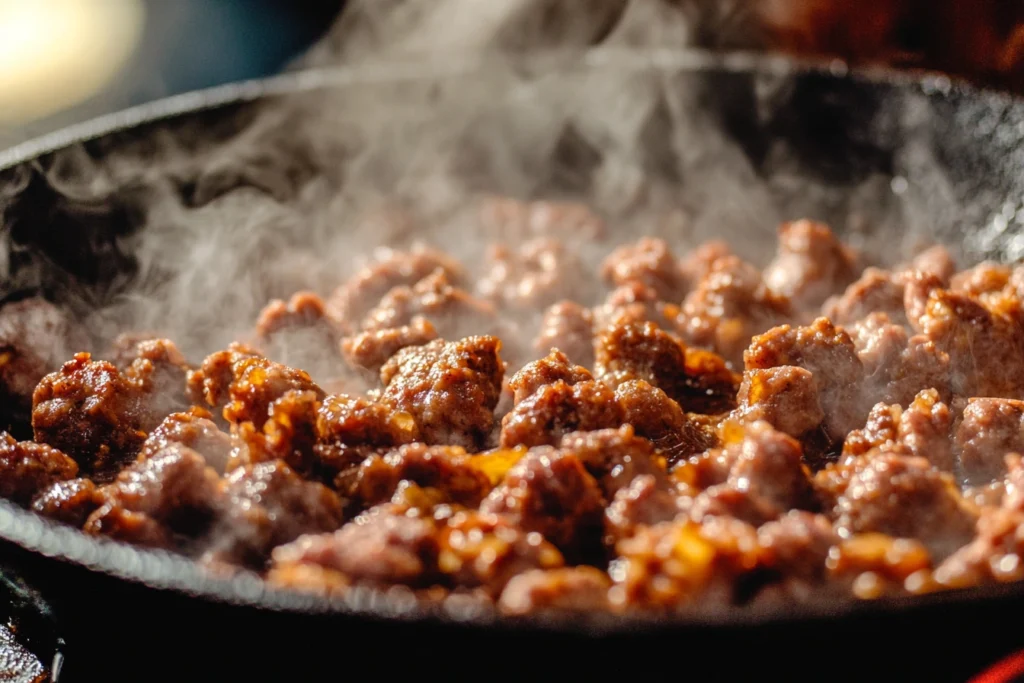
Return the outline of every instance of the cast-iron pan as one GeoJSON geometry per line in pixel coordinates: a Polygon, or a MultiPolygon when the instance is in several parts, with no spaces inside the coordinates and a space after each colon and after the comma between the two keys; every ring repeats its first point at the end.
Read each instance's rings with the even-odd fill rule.
{"type": "MultiPolygon", "coordinates": [[[[56,615],[53,639],[64,638],[62,680],[322,680],[365,676],[470,677],[483,681],[496,673],[531,679],[561,674],[632,679],[663,672],[673,678],[699,680],[963,680],[1024,642],[1017,618],[1024,607],[1024,585],[963,591],[909,600],[795,606],[784,612],[700,612],[657,621],[541,618],[513,621],[475,610],[431,608],[366,590],[336,602],[275,591],[254,578],[214,579],[184,559],[89,537],[0,501],[0,533],[4,563],[45,596],[56,615]]],[[[730,138],[764,179],[773,175],[780,148],[799,181],[773,185],[782,213],[795,209],[851,230],[850,205],[834,198],[870,186],[888,207],[914,193],[940,192],[915,175],[922,154],[942,170],[941,201],[914,204],[914,211],[935,211],[918,219],[934,237],[975,257],[1015,258],[1024,248],[1018,210],[1024,197],[1024,103],[1000,94],[976,90],[940,76],[858,72],[740,56],[717,57],[672,53],[623,54],[593,53],[584,57],[523,60],[501,73],[523,79],[530,73],[598,74],[611,67],[676,76],[710,124],[730,138]],[[836,188],[838,193],[803,193],[799,182],[836,188]]],[[[391,65],[298,73],[176,97],[93,121],[0,153],[0,198],[5,202],[1,298],[10,299],[37,292],[59,300],[70,282],[82,291],[106,292],[130,280],[136,267],[128,238],[138,227],[146,198],[126,192],[86,208],[52,190],[44,175],[62,149],[77,145],[99,163],[112,150],[145,146],[169,134],[197,148],[229,140],[269,103],[361,88],[422,82],[425,65],[391,65]]],[[[428,66],[437,82],[468,81],[484,71],[474,59],[428,66]]],[[[185,199],[197,191],[194,178],[176,179],[185,199]]],[[[43,657],[52,656],[53,642],[38,646],[43,657]]]]}

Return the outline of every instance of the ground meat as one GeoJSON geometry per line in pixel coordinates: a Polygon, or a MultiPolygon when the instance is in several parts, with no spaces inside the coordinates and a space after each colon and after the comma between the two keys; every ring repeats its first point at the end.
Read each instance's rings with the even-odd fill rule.
{"type": "Polygon", "coordinates": [[[573,365],[565,354],[554,348],[546,357],[529,363],[517,372],[509,381],[509,387],[514,393],[514,403],[518,404],[544,386],[552,384],[560,380],[570,385],[593,380],[591,373],[585,367],[573,365]]]}
{"type": "Polygon", "coordinates": [[[977,298],[985,294],[1000,292],[1009,282],[1013,270],[1008,266],[988,261],[978,264],[973,267],[955,274],[951,279],[949,288],[953,291],[977,298]]]}
{"type": "Polygon", "coordinates": [[[429,487],[441,493],[447,502],[476,508],[491,489],[490,480],[485,473],[476,467],[462,448],[441,446],[428,446],[418,443],[403,446],[383,455],[371,455],[360,466],[350,495],[364,507],[369,507],[389,500],[403,481],[411,482],[421,487],[429,487]]]}
{"type": "Polygon", "coordinates": [[[716,368],[707,368],[718,358],[707,353],[692,354],[688,359],[686,347],[676,338],[660,329],[652,323],[628,323],[615,326],[601,333],[595,341],[595,377],[613,387],[632,380],[644,380],[660,389],[687,411],[706,413],[725,412],[734,406],[738,379],[721,364],[716,368]]]}
{"type": "Polygon", "coordinates": [[[619,556],[611,565],[608,572],[615,584],[609,592],[609,598],[614,610],[673,611],[693,605],[728,605],[734,603],[734,585],[737,579],[762,565],[764,552],[757,543],[757,532],[753,527],[733,519],[717,518],[700,525],[686,519],[639,528],[636,534],[619,542],[616,547],[619,556]]]}
{"type": "Polygon", "coordinates": [[[906,269],[932,275],[933,275],[944,283],[948,282],[957,271],[957,267],[955,261],[947,248],[941,245],[936,245],[921,252],[914,257],[906,269]]]}
{"type": "Polygon", "coordinates": [[[189,372],[186,381],[191,400],[194,405],[207,405],[219,410],[225,406],[229,399],[229,388],[235,377],[235,366],[249,359],[262,357],[260,352],[246,345],[235,343],[227,349],[213,353],[204,360],[200,367],[189,372]]]}
{"type": "Polygon", "coordinates": [[[766,565],[772,567],[784,580],[787,591],[800,593],[797,597],[808,597],[811,587],[823,583],[826,578],[826,564],[831,548],[841,541],[827,517],[809,512],[793,510],[776,520],[762,525],[758,530],[758,543],[768,556],[765,560],[766,565]]]}
{"type": "Polygon", "coordinates": [[[721,240],[713,240],[704,243],[688,253],[679,263],[679,269],[683,277],[688,289],[692,289],[713,270],[715,262],[734,255],[728,243],[721,240]]]}
{"type": "Polygon", "coordinates": [[[574,202],[541,201],[525,202],[508,198],[489,198],[482,206],[481,221],[486,232],[501,240],[521,241],[530,236],[548,237],[555,236],[581,241],[590,241],[603,238],[606,232],[604,221],[587,205],[574,202]]]}
{"type": "Polygon", "coordinates": [[[500,341],[492,336],[468,337],[456,342],[435,341],[423,346],[403,349],[393,356],[380,371],[384,388],[381,398],[382,402],[413,416],[423,441],[430,444],[447,444],[473,448],[480,447],[491,431],[494,411],[501,392],[504,369],[498,353],[500,341]]]}
{"type": "Polygon", "coordinates": [[[100,491],[104,504],[90,515],[83,528],[87,533],[106,535],[121,540],[149,545],[155,540],[159,546],[172,545],[172,538],[177,535],[194,538],[205,532],[219,503],[219,478],[216,472],[207,466],[202,456],[180,443],[171,443],[147,459],[138,461],[121,472],[113,483],[100,491]]]}
{"type": "Polygon", "coordinates": [[[603,330],[632,323],[640,324],[650,322],[664,329],[675,329],[679,313],[679,306],[663,301],[654,289],[638,281],[633,281],[622,285],[609,292],[602,304],[592,309],[593,326],[595,330],[603,330]]]}
{"type": "Polygon", "coordinates": [[[989,508],[982,513],[977,523],[977,535],[973,541],[950,556],[936,568],[932,579],[943,588],[964,588],[983,584],[1012,582],[1024,580],[1024,515],[1020,511],[1003,508],[989,508]]]}
{"type": "Polygon", "coordinates": [[[394,328],[365,332],[342,339],[341,347],[343,355],[352,366],[379,373],[381,367],[398,351],[408,346],[421,346],[438,338],[438,334],[434,326],[423,317],[415,316],[408,325],[394,328]]]}
{"type": "Polygon", "coordinates": [[[441,337],[458,338],[469,335],[499,331],[499,322],[494,307],[488,302],[476,298],[453,284],[444,270],[439,269],[410,286],[400,286],[389,291],[374,309],[369,312],[363,322],[362,329],[366,331],[379,331],[410,325],[416,317],[425,317],[435,326],[441,337]]]}
{"type": "Polygon", "coordinates": [[[78,474],[78,466],[76,462],[58,450],[44,444],[27,441],[19,442],[6,432],[0,431],[0,496],[22,506],[28,506],[36,492],[58,482],[72,479],[78,474]]]}
{"type": "Polygon", "coordinates": [[[1019,325],[1011,318],[989,310],[976,300],[965,295],[945,290],[933,290],[928,298],[925,312],[920,321],[921,331],[943,351],[949,354],[952,390],[956,395],[1016,398],[1024,397],[1024,335],[1019,325]]]}
{"type": "Polygon", "coordinates": [[[849,325],[870,315],[886,315],[893,323],[902,324],[906,322],[904,307],[905,283],[901,277],[890,272],[876,268],[866,268],[858,280],[849,285],[842,295],[828,300],[822,308],[822,314],[832,320],[835,324],[849,325]]]}
{"type": "Polygon", "coordinates": [[[777,294],[790,299],[798,310],[811,310],[817,308],[832,294],[843,289],[855,279],[855,257],[851,250],[840,242],[826,225],[805,220],[783,224],[778,231],[778,249],[775,259],[764,271],[764,281],[770,290],[777,294]]]}
{"type": "Polygon", "coordinates": [[[737,417],[747,421],[765,420],[776,429],[796,438],[819,427],[825,416],[820,403],[817,386],[812,373],[804,368],[792,366],[781,366],[765,369],[753,369],[745,371],[738,395],[737,417]]]}
{"type": "Polygon", "coordinates": [[[19,438],[29,438],[31,431],[32,394],[37,384],[45,375],[57,369],[70,353],[85,350],[86,340],[81,332],[74,327],[62,311],[42,298],[36,297],[5,304],[0,310],[0,430],[7,430],[19,438]]]}
{"type": "Polygon", "coordinates": [[[303,291],[293,295],[287,302],[277,299],[266,305],[260,313],[256,325],[256,341],[266,351],[268,356],[284,364],[305,369],[318,374],[330,372],[336,364],[336,352],[341,334],[341,326],[327,313],[324,301],[314,292],[303,291]]]}
{"type": "Polygon", "coordinates": [[[757,269],[735,256],[729,256],[715,261],[710,269],[683,301],[680,327],[684,338],[693,345],[715,351],[737,367],[742,363],[744,349],[748,348],[752,336],[789,318],[791,309],[788,300],[776,295],[766,288],[757,269]]]}
{"type": "Polygon", "coordinates": [[[440,540],[439,569],[457,585],[473,588],[478,587],[496,599],[514,576],[536,569],[553,569],[562,567],[565,563],[561,553],[538,532],[528,530],[514,523],[514,519],[506,516],[466,510],[453,515],[442,530],[440,540]]]}
{"type": "Polygon", "coordinates": [[[223,560],[259,567],[274,547],[291,541],[304,534],[332,531],[340,525],[342,518],[342,503],[334,492],[318,483],[304,480],[282,461],[270,461],[238,468],[228,474],[221,485],[224,502],[206,554],[206,560],[223,560]]]}
{"type": "Polygon", "coordinates": [[[138,343],[135,350],[136,356],[124,372],[124,378],[135,385],[143,400],[143,415],[142,430],[149,431],[155,427],[164,416],[171,412],[181,411],[188,408],[189,400],[186,390],[186,380],[191,368],[180,351],[174,343],[166,339],[149,339],[138,343]]]}
{"type": "Polygon", "coordinates": [[[439,550],[435,525],[431,520],[389,514],[386,510],[375,510],[332,533],[303,536],[292,542],[274,549],[269,577],[273,582],[300,589],[290,577],[295,577],[295,567],[310,566],[341,575],[339,583],[345,585],[358,582],[381,585],[401,584],[406,585],[429,585],[437,575],[437,557],[439,550]]]}
{"type": "Polygon", "coordinates": [[[730,452],[725,459],[729,464],[729,472],[725,481],[709,488],[696,497],[690,515],[699,521],[709,516],[732,516],[756,525],[777,518],[790,509],[808,509],[814,506],[814,497],[809,472],[802,461],[802,452],[799,442],[781,432],[774,430],[767,422],[756,422],[744,427],[742,440],[731,443],[724,448],[730,452]]]}
{"type": "Polygon", "coordinates": [[[88,353],[78,353],[59,370],[44,377],[34,392],[32,424],[36,441],[56,448],[75,460],[82,472],[102,479],[111,477],[122,464],[135,457],[145,437],[142,429],[144,409],[140,393],[135,384],[123,377],[113,365],[104,361],[93,361],[88,353]]]}
{"type": "Polygon", "coordinates": [[[539,353],[546,353],[552,349],[557,349],[566,354],[569,359],[584,366],[593,366],[593,348],[592,344],[593,328],[593,316],[589,310],[572,301],[562,301],[551,306],[545,312],[540,326],[540,330],[533,344],[533,349],[539,353]]]}
{"type": "Polygon", "coordinates": [[[477,292],[481,297],[507,307],[536,309],[550,304],[577,291],[588,289],[588,276],[578,259],[561,241],[551,238],[539,238],[523,243],[517,250],[502,244],[492,245],[487,257],[486,274],[478,283],[477,292]]]}
{"type": "Polygon", "coordinates": [[[604,261],[601,268],[601,276],[614,287],[633,282],[639,282],[654,290],[660,299],[666,301],[679,301],[685,293],[685,283],[681,268],[666,242],[661,239],[645,237],[632,244],[622,246],[613,251],[604,261]]]}
{"type": "Polygon", "coordinates": [[[904,274],[905,281],[904,296],[904,313],[908,323],[913,330],[919,333],[923,332],[924,317],[927,311],[928,301],[933,291],[940,290],[945,286],[942,280],[932,274],[915,271],[911,271],[904,274]]]}
{"type": "Polygon", "coordinates": [[[868,316],[851,327],[850,331],[866,374],[864,389],[865,396],[892,403],[906,404],[922,389],[936,389],[945,401],[951,396],[949,356],[923,335],[908,336],[904,326],[892,324],[885,313],[875,313],[868,316]]]}
{"type": "Polygon", "coordinates": [[[570,558],[582,558],[600,546],[603,513],[605,502],[598,484],[575,454],[544,446],[532,450],[514,465],[503,480],[481,504],[480,511],[506,515],[525,531],[538,531],[570,558]]]}
{"type": "Polygon", "coordinates": [[[413,416],[404,412],[396,412],[386,405],[358,397],[343,395],[333,395],[325,398],[319,408],[316,425],[319,442],[351,447],[368,446],[375,448],[387,448],[415,441],[419,435],[413,416]]]}
{"type": "Polygon", "coordinates": [[[873,449],[885,446],[889,449],[898,448],[910,455],[924,458],[940,470],[953,473],[955,465],[949,439],[952,417],[948,406],[939,400],[938,391],[926,390],[919,393],[906,410],[897,404],[877,403],[869,414],[865,427],[851,432],[845,440],[842,453],[845,458],[862,455],[873,449]]]}
{"type": "Polygon", "coordinates": [[[634,428],[638,435],[650,441],[665,458],[670,466],[682,459],[704,450],[712,445],[714,436],[708,433],[697,423],[689,419],[677,402],[673,400],[663,391],[642,380],[633,380],[621,384],[616,388],[615,397],[623,411],[623,420],[634,428]]]}
{"type": "Polygon", "coordinates": [[[234,449],[238,446],[237,442],[225,432],[221,431],[202,409],[195,408],[188,412],[170,414],[148,435],[140,450],[139,459],[151,458],[172,443],[179,443],[199,453],[205,460],[207,464],[219,473],[223,473],[234,449]]]}
{"type": "Polygon", "coordinates": [[[1024,401],[993,398],[972,398],[968,403],[956,433],[955,441],[960,452],[959,458],[961,469],[967,481],[973,484],[985,484],[1006,474],[1004,455],[1013,452],[1024,452],[1024,401]]]}
{"type": "Polygon", "coordinates": [[[327,314],[338,323],[343,331],[350,334],[358,329],[367,312],[386,294],[396,287],[411,286],[440,269],[455,284],[463,279],[463,269],[458,263],[442,252],[425,248],[417,248],[407,252],[384,249],[378,251],[374,262],[364,267],[345,283],[331,294],[326,305],[327,314]]]}
{"type": "Polygon", "coordinates": [[[576,431],[589,431],[620,426],[623,421],[623,411],[613,391],[600,382],[588,381],[570,385],[562,380],[557,380],[552,384],[543,385],[531,395],[517,404],[502,420],[500,442],[502,447],[550,445],[557,444],[563,435],[576,431]]]}
{"type": "Polygon", "coordinates": [[[565,435],[559,443],[560,450],[576,456],[599,483],[607,499],[611,499],[618,490],[628,486],[636,477],[644,475],[652,476],[659,485],[668,488],[664,460],[655,451],[651,442],[636,435],[632,426],[627,424],[615,429],[606,429],[588,432],[576,432],[565,435]]]}
{"type": "Polygon", "coordinates": [[[628,485],[617,490],[605,511],[604,527],[605,531],[605,544],[612,547],[620,540],[635,535],[641,526],[649,526],[674,519],[682,513],[682,507],[678,496],[664,485],[663,478],[655,474],[641,474],[632,478],[628,485]]]}
{"type": "Polygon", "coordinates": [[[931,467],[927,459],[901,454],[884,448],[826,468],[817,475],[815,482],[824,499],[836,501],[829,511],[838,531],[843,534],[874,532],[900,537],[920,539],[935,557],[945,557],[971,539],[976,516],[960,494],[951,476],[931,467]]]}
{"type": "Polygon", "coordinates": [[[90,514],[104,502],[95,484],[88,478],[77,478],[64,481],[58,481],[47,487],[42,489],[32,502],[31,510],[43,516],[76,527],[83,526],[90,514]]]}
{"type": "Polygon", "coordinates": [[[256,429],[261,429],[269,417],[271,404],[289,391],[311,392],[319,399],[326,395],[305,371],[279,364],[264,358],[256,357],[242,359],[232,364],[233,379],[228,388],[231,401],[223,410],[224,418],[234,425],[250,421],[256,429]]]}
{"type": "Polygon", "coordinates": [[[584,566],[549,570],[532,570],[513,577],[501,594],[498,604],[499,609],[506,614],[521,615],[550,610],[577,612],[597,611],[608,608],[607,593],[611,583],[606,573],[592,567],[584,566]]]}
{"type": "Polygon", "coordinates": [[[832,325],[826,318],[818,318],[811,326],[794,328],[788,325],[777,327],[755,338],[744,355],[746,370],[763,369],[784,366],[797,366],[809,371],[814,375],[821,406],[825,414],[824,427],[830,438],[839,441],[848,432],[861,424],[870,406],[865,406],[860,385],[864,377],[864,369],[851,339],[845,331],[832,325]]]}
{"type": "Polygon", "coordinates": [[[245,448],[236,448],[226,466],[227,470],[254,463],[275,460],[281,460],[294,470],[304,476],[331,480],[336,473],[332,468],[324,471],[314,449],[318,439],[318,412],[321,407],[317,394],[311,391],[292,391],[285,393],[271,403],[268,409],[268,417],[260,431],[252,422],[244,422],[235,426],[234,433],[245,443],[245,448]]]}

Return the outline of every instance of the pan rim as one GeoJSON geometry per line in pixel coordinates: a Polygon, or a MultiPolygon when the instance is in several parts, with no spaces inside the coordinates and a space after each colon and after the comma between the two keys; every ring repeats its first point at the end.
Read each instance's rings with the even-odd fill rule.
{"type": "MultiPolygon", "coordinates": [[[[391,621],[429,622],[501,629],[509,628],[591,636],[632,635],[675,628],[727,628],[774,627],[792,623],[877,616],[1024,597],[1024,583],[968,588],[920,596],[861,601],[823,602],[786,605],[784,609],[735,609],[686,613],[651,618],[611,615],[536,615],[528,617],[507,617],[490,608],[460,604],[431,604],[411,598],[409,592],[357,589],[343,598],[328,598],[275,588],[256,575],[247,572],[231,578],[215,576],[187,558],[163,551],[141,548],[103,538],[94,538],[0,499],[0,538],[42,555],[151,589],[176,591],[201,600],[272,611],[343,616],[391,621]]],[[[818,75],[864,83],[909,88],[948,97],[956,93],[997,102],[1014,102],[1020,99],[1004,92],[975,86],[947,74],[880,67],[851,68],[839,60],[806,60],[744,52],[711,53],[697,50],[648,50],[600,48],[584,51],[534,53],[530,55],[445,55],[438,59],[367,61],[345,66],[303,69],[265,78],[240,81],[164,98],[80,122],[0,151],[0,172],[27,163],[68,146],[148,124],[291,93],[438,77],[451,78],[478,71],[491,59],[502,65],[528,69],[561,66],[590,69],[621,65],[662,70],[789,75],[818,75]]]]}

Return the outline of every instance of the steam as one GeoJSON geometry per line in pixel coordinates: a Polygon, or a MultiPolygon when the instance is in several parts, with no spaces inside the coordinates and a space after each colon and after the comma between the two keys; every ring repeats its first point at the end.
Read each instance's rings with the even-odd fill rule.
{"type": "MultiPolygon", "coordinates": [[[[92,215],[106,231],[116,216],[125,223],[105,242],[90,246],[102,263],[112,250],[132,256],[132,276],[107,277],[84,293],[81,280],[70,281],[58,297],[79,300],[94,338],[107,341],[123,330],[149,330],[172,338],[192,360],[249,335],[258,313],[267,302],[305,289],[327,295],[367,261],[378,247],[408,248],[420,242],[444,250],[481,276],[488,242],[479,202],[488,195],[585,201],[606,219],[610,238],[605,242],[567,236],[570,247],[592,269],[617,245],[648,234],[667,238],[678,257],[707,239],[727,239],[742,256],[762,266],[771,258],[778,223],[800,217],[823,218],[870,257],[899,262],[927,236],[962,227],[963,206],[932,156],[928,102],[916,95],[895,96],[864,116],[876,128],[863,134],[893,161],[899,184],[885,168],[857,167],[854,151],[825,147],[812,153],[831,161],[832,167],[809,166],[800,127],[822,123],[785,119],[795,83],[789,74],[768,69],[753,76],[726,68],[711,72],[693,68],[702,58],[679,53],[620,51],[627,46],[753,46],[761,40],[747,3],[508,0],[503,2],[374,0],[354,3],[300,66],[348,63],[353,71],[319,72],[325,83],[348,79],[345,85],[275,96],[257,105],[206,115],[204,121],[157,124],[141,135],[75,146],[25,170],[8,171],[0,205],[5,227],[17,233],[33,220],[31,191],[57,198],[74,225],[92,215]],[[781,131],[767,149],[734,133],[745,129],[781,131]],[[385,79],[359,79],[359,69],[373,69],[385,79]]],[[[576,299],[593,302],[603,296],[588,279],[578,282],[576,299]]],[[[538,311],[515,327],[528,339],[537,332],[538,311]]],[[[25,265],[11,281],[29,285],[42,278],[25,265]]]]}

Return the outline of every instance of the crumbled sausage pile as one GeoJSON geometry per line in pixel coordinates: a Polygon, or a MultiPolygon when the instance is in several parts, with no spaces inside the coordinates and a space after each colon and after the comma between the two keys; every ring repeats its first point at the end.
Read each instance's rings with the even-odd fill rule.
{"type": "Polygon", "coordinates": [[[84,532],[182,553],[217,572],[253,569],[277,586],[328,595],[360,586],[401,587],[427,600],[475,598],[512,615],[555,610],[657,611],[854,597],[865,599],[1024,579],[1024,268],[985,263],[960,272],[945,249],[934,248],[888,270],[866,265],[823,224],[800,220],[780,227],[777,253],[764,269],[745,261],[719,241],[681,253],[659,238],[608,246],[602,267],[588,270],[567,242],[574,234],[603,245],[612,233],[583,206],[502,201],[490,205],[484,219],[506,242],[492,247],[482,275],[435,249],[387,250],[324,299],[309,291],[266,305],[248,338],[191,364],[170,340],[131,332],[97,355],[79,350],[74,325],[45,300],[25,300],[0,308],[0,496],[84,532]],[[356,391],[302,370],[311,348],[319,349],[314,367],[338,367],[338,377],[361,378],[356,391]],[[594,302],[577,293],[600,279],[608,296],[594,302]],[[59,364],[65,349],[81,352],[59,364]]]}

